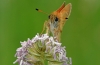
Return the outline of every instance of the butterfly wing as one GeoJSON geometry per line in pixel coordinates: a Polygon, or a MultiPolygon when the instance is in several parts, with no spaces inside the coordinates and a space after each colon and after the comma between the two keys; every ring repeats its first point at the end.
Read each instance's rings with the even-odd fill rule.
{"type": "Polygon", "coordinates": [[[59,14],[60,14],[61,21],[63,21],[63,22],[67,20],[65,19],[68,19],[70,15],[72,6],[70,2],[69,4],[68,4],[61,10],[59,14]]]}
{"type": "Polygon", "coordinates": [[[60,18],[60,29],[62,32],[62,29],[67,19],[69,18],[71,11],[72,6],[70,2],[69,4],[68,4],[64,7],[62,9],[59,14],[60,18]]]}
{"type": "Polygon", "coordinates": [[[70,2],[69,4],[67,4],[60,12],[60,16],[61,14],[63,19],[68,18],[71,12],[71,11],[72,6],[70,2]]]}
{"type": "Polygon", "coordinates": [[[59,9],[55,11],[58,13],[60,13],[62,9],[66,6],[65,2],[59,7],[61,8],[57,8],[59,9]]]}

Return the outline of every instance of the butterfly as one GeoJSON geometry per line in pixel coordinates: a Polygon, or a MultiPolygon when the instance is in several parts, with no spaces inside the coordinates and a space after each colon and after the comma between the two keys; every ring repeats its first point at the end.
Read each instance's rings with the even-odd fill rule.
{"type": "MultiPolygon", "coordinates": [[[[46,31],[46,32],[49,36],[51,32],[54,38],[55,36],[58,42],[60,42],[60,39],[63,27],[65,23],[68,19],[70,15],[72,7],[72,4],[70,3],[66,5],[66,4],[64,1],[63,4],[59,7],[61,8],[59,8],[55,11],[51,13],[48,17],[48,20],[44,22],[44,26],[42,32],[43,33],[45,29],[46,31]]],[[[41,10],[37,9],[35,10],[42,12],[41,10]]]]}

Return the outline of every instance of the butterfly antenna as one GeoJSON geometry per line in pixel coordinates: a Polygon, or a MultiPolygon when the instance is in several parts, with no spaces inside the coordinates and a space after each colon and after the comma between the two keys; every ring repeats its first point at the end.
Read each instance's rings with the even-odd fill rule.
{"type": "Polygon", "coordinates": [[[47,13],[42,11],[42,10],[36,8],[37,11],[40,12],[41,12],[48,15],[47,13]]]}

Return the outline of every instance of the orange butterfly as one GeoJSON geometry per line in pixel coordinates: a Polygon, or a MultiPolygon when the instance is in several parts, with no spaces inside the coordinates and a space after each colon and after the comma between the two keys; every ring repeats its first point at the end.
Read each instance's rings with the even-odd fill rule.
{"type": "MultiPolygon", "coordinates": [[[[51,32],[53,36],[57,38],[58,42],[60,42],[60,38],[62,31],[64,25],[67,19],[68,19],[71,12],[72,7],[71,3],[70,3],[66,5],[65,2],[64,2],[59,9],[55,11],[49,15],[49,19],[44,23],[44,25],[42,33],[43,33],[46,27],[46,33],[49,35],[51,32]]],[[[43,12],[41,10],[35,9],[38,11],[43,12]]]]}

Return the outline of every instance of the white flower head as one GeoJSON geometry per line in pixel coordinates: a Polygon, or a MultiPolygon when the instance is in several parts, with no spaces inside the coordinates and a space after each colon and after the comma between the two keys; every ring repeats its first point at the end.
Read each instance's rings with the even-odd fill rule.
{"type": "Polygon", "coordinates": [[[53,65],[53,63],[56,63],[56,65],[71,65],[72,64],[71,59],[70,57],[70,60],[67,56],[66,58],[66,52],[65,47],[63,47],[62,48],[61,43],[57,42],[53,37],[50,37],[46,34],[41,35],[41,36],[38,34],[30,40],[29,37],[27,41],[21,42],[20,42],[22,47],[18,48],[16,51],[15,57],[17,57],[17,59],[14,63],[14,64],[18,62],[19,64],[20,65],[41,65],[39,64],[44,65],[44,61],[45,59],[48,60],[48,65],[53,65]]]}

